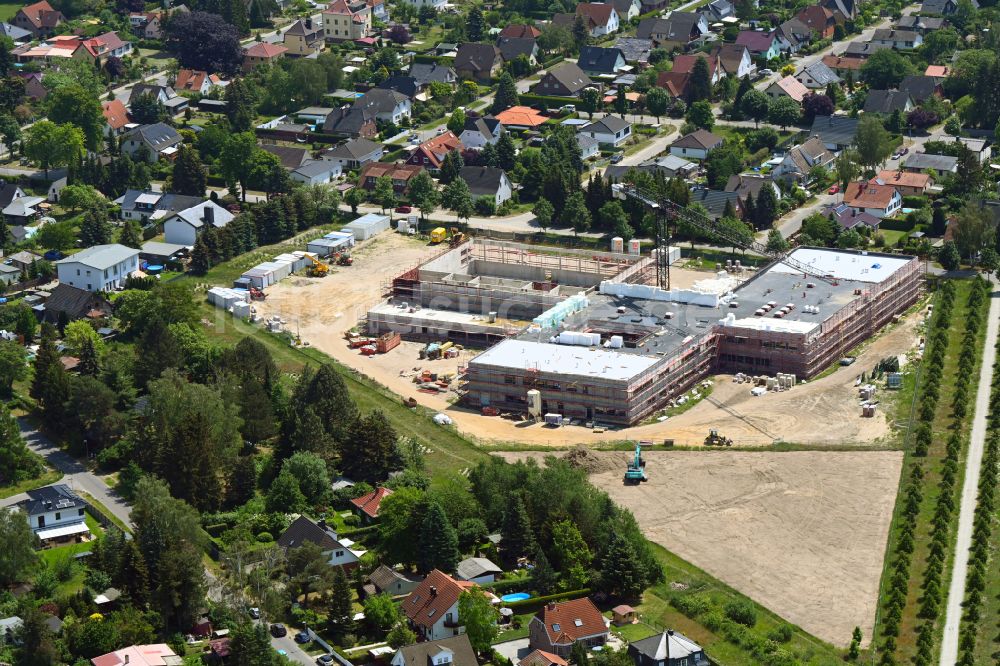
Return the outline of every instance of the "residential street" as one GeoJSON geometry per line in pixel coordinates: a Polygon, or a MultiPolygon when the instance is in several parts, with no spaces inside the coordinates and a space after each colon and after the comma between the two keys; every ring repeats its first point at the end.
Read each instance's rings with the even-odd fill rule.
{"type": "Polygon", "coordinates": [[[965,474],[962,489],[954,560],[946,607],[945,623],[939,662],[940,666],[954,666],[958,658],[959,632],[965,596],[966,580],[982,461],[983,457],[998,332],[1000,325],[1000,292],[996,291],[996,282],[991,280],[994,290],[991,294],[986,336],[976,395],[975,410],[971,433],[965,474]]]}

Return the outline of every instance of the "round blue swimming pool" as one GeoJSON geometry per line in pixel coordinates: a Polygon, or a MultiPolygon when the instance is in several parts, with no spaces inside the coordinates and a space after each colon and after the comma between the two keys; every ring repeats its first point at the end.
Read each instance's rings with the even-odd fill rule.
{"type": "Polygon", "coordinates": [[[501,601],[509,603],[510,602],[522,601],[531,598],[531,594],[523,592],[513,593],[501,596],[501,601]]]}

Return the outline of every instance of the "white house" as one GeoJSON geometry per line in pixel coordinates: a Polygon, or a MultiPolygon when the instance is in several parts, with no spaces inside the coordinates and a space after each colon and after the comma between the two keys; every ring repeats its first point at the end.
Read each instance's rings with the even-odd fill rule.
{"type": "Polygon", "coordinates": [[[500,138],[503,132],[503,126],[497,118],[487,117],[479,117],[475,118],[466,118],[465,125],[459,139],[465,148],[475,150],[480,150],[488,144],[495,144],[500,138]]]}
{"type": "Polygon", "coordinates": [[[685,136],[671,144],[669,152],[673,155],[690,159],[705,159],[709,151],[723,144],[723,139],[703,129],[699,129],[692,133],[685,136]]]}
{"type": "Polygon", "coordinates": [[[579,132],[597,140],[601,144],[608,144],[617,148],[625,143],[631,136],[631,124],[617,116],[609,115],[599,120],[591,123],[581,128],[579,132]]]}
{"type": "Polygon", "coordinates": [[[78,288],[93,292],[112,290],[122,287],[127,276],[138,270],[138,250],[118,244],[97,245],[65,258],[56,263],[59,282],[78,288]]]}
{"type": "Polygon", "coordinates": [[[312,160],[304,164],[290,173],[291,180],[309,185],[319,185],[328,184],[342,175],[342,167],[340,163],[327,160],[312,160]]]}
{"type": "Polygon", "coordinates": [[[488,167],[468,166],[461,169],[459,177],[468,184],[471,195],[475,198],[486,196],[492,198],[497,207],[512,197],[513,185],[503,169],[496,167],[488,167]]]}
{"type": "Polygon", "coordinates": [[[595,157],[599,154],[599,141],[587,135],[578,132],[576,136],[582,160],[586,160],[595,157]]]}
{"type": "Polygon", "coordinates": [[[366,551],[353,548],[354,542],[348,539],[338,537],[335,531],[329,529],[323,519],[316,523],[305,516],[300,516],[281,534],[276,543],[285,550],[297,548],[308,542],[319,545],[323,553],[328,556],[328,565],[333,566],[340,566],[347,570],[354,569],[366,551]]]}
{"type": "Polygon", "coordinates": [[[491,583],[495,581],[497,574],[503,573],[503,570],[489,559],[480,557],[470,557],[458,563],[456,570],[456,578],[463,581],[470,581],[479,584],[491,583]]]}
{"type": "Polygon", "coordinates": [[[164,223],[164,230],[165,242],[178,245],[193,246],[199,233],[209,225],[219,229],[224,227],[235,217],[231,212],[209,200],[189,208],[179,211],[166,219],[164,223]]]}
{"type": "Polygon", "coordinates": [[[590,33],[594,37],[601,37],[618,31],[620,22],[618,14],[613,4],[601,2],[584,2],[577,5],[576,10],[576,15],[584,17],[585,21],[589,21],[590,33]]]}
{"type": "Polygon", "coordinates": [[[458,617],[458,601],[461,593],[475,586],[475,583],[457,580],[435,568],[401,604],[401,609],[420,637],[427,641],[432,641],[458,635],[464,633],[464,627],[460,625],[458,617]]]}
{"type": "Polygon", "coordinates": [[[384,150],[382,146],[364,138],[350,140],[339,146],[322,152],[320,158],[337,163],[344,169],[356,169],[370,162],[376,162],[383,156],[384,150]]]}
{"type": "Polygon", "coordinates": [[[373,88],[366,93],[354,103],[353,108],[362,110],[379,120],[399,124],[402,120],[411,116],[411,101],[407,96],[394,90],[381,88],[373,88]]]}
{"type": "Polygon", "coordinates": [[[896,188],[877,179],[873,180],[850,183],[843,193],[843,203],[859,213],[867,213],[880,219],[892,217],[900,210],[902,203],[902,198],[896,188]]]}
{"type": "Polygon", "coordinates": [[[444,10],[448,0],[405,0],[407,3],[419,8],[420,7],[428,6],[440,11],[444,10]]]}
{"type": "Polygon", "coordinates": [[[40,540],[61,539],[90,533],[85,521],[86,506],[82,499],[63,483],[27,491],[28,499],[22,501],[19,505],[26,515],[30,526],[40,540]]]}
{"type": "Polygon", "coordinates": [[[391,666],[476,666],[478,660],[467,635],[462,634],[457,636],[434,641],[421,642],[399,648],[390,662],[391,666]]]}

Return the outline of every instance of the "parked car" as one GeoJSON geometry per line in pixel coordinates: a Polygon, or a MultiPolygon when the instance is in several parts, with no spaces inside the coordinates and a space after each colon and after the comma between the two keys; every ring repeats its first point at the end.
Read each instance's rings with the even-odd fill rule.
{"type": "Polygon", "coordinates": [[[259,607],[248,607],[248,613],[252,619],[259,619],[261,615],[259,607]]]}
{"type": "Polygon", "coordinates": [[[302,644],[310,642],[312,640],[311,636],[309,632],[304,630],[297,633],[294,637],[295,642],[302,644]]]}
{"type": "Polygon", "coordinates": [[[287,628],[283,624],[279,623],[275,623],[270,625],[270,632],[274,637],[278,638],[283,637],[287,635],[287,628]]]}
{"type": "Polygon", "coordinates": [[[65,255],[61,252],[57,250],[50,250],[44,253],[44,259],[47,261],[55,261],[63,258],[65,255]]]}
{"type": "Polygon", "coordinates": [[[832,185],[828,190],[828,194],[833,195],[839,193],[840,189],[839,185],[832,185]]]}
{"type": "Polygon", "coordinates": [[[624,153],[619,152],[612,156],[610,160],[611,164],[616,164],[620,163],[623,159],[624,157],[624,153]]]}
{"type": "Polygon", "coordinates": [[[330,666],[333,662],[333,656],[330,654],[324,654],[316,658],[315,663],[319,666],[330,666]]]}
{"type": "Polygon", "coordinates": [[[412,210],[410,206],[404,206],[399,206],[395,208],[395,212],[397,213],[406,214],[410,213],[412,210]]]}
{"type": "Polygon", "coordinates": [[[759,73],[762,77],[769,77],[774,75],[774,71],[770,69],[763,69],[759,71],[759,73]]]}

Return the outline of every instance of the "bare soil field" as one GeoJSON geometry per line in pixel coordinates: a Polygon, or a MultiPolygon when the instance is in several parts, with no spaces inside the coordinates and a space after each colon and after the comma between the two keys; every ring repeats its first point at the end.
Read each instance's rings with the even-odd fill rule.
{"type": "MultiPolygon", "coordinates": [[[[420,392],[411,377],[420,369],[441,373],[455,372],[479,351],[465,349],[458,358],[431,362],[418,360],[419,343],[405,343],[385,355],[365,357],[348,347],[343,334],[364,317],[369,307],[381,300],[383,287],[402,271],[424,261],[444,249],[392,233],[384,233],[354,249],[355,266],[334,269],[328,277],[320,279],[293,276],[268,289],[268,300],[255,304],[261,316],[279,315],[308,343],[346,365],[365,374],[405,398],[412,398],[428,408],[447,412],[464,435],[485,444],[521,443],[535,446],[558,447],[632,439],[673,439],[677,445],[701,446],[710,426],[742,446],[770,445],[776,440],[813,445],[872,444],[889,436],[890,425],[883,410],[873,418],[861,418],[854,382],[858,374],[885,356],[905,352],[914,345],[919,315],[912,316],[872,341],[854,365],[787,391],[753,398],[748,384],[735,384],[729,376],[716,377],[711,400],[703,400],[693,408],[666,421],[597,433],[578,425],[555,428],[483,415],[455,404],[456,396],[452,391],[435,394],[420,392]]],[[[672,267],[671,278],[678,286],[689,286],[699,280],[712,277],[713,273],[672,267]]]]}
{"type": "MultiPolygon", "coordinates": [[[[629,453],[590,451],[583,462],[592,482],[633,513],[647,537],[818,637],[840,646],[848,644],[854,626],[860,626],[867,642],[872,630],[886,542],[902,464],[902,452],[888,451],[849,452],[831,451],[789,452],[646,452],[649,481],[639,486],[624,486],[622,479],[629,453]]],[[[495,454],[510,460],[545,457],[543,452],[495,454]]]]}

